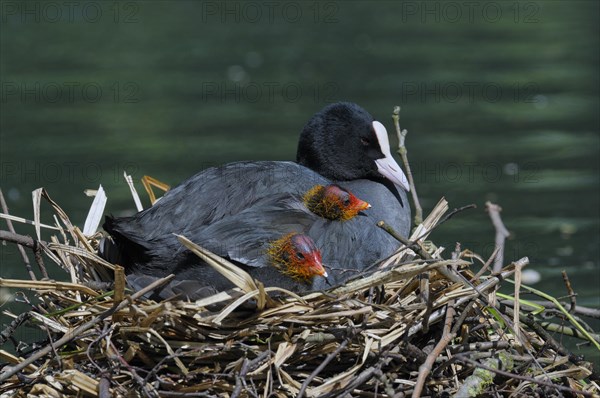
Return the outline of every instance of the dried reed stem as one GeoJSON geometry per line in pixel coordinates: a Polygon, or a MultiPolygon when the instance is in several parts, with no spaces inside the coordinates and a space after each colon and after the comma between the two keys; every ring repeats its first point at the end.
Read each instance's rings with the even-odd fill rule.
{"type": "Polygon", "coordinates": [[[417,193],[412,173],[407,155],[407,150],[405,144],[405,140],[408,133],[406,129],[401,130],[399,123],[400,106],[395,106],[393,110],[392,117],[399,141],[398,148],[398,152],[401,157],[406,173],[411,193],[415,207],[415,212],[414,223],[416,227],[423,222],[423,212],[417,193]]]}
{"type": "Polygon", "coordinates": [[[501,218],[500,213],[503,209],[498,205],[492,203],[488,201],[486,204],[486,209],[490,217],[496,232],[495,239],[495,246],[498,251],[495,257],[494,262],[493,272],[496,273],[502,269],[504,261],[504,252],[505,242],[506,238],[510,236],[509,232],[504,225],[501,218]]]}

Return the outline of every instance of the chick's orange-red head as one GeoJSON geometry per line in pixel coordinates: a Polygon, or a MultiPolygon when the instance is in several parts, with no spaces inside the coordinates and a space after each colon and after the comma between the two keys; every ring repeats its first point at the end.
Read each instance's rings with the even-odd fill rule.
{"type": "Polygon", "coordinates": [[[367,202],[361,200],[355,196],[349,191],[335,184],[331,184],[327,186],[317,185],[310,189],[304,196],[304,203],[310,211],[321,217],[333,220],[345,221],[353,218],[361,211],[365,210],[371,207],[367,202]]]}
{"type": "Polygon", "coordinates": [[[306,235],[295,233],[290,233],[277,240],[272,242],[267,252],[273,265],[283,273],[295,279],[305,282],[309,282],[316,276],[327,277],[327,273],[324,268],[322,262],[321,254],[311,238],[306,235]]]}

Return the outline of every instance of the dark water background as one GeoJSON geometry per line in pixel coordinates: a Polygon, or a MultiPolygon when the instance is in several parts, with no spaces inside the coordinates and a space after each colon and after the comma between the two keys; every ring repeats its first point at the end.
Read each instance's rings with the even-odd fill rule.
{"type": "MultiPolygon", "coordinates": [[[[486,199],[502,204],[504,222],[514,236],[507,244],[506,261],[528,256],[543,280],[534,286],[558,297],[567,294],[559,272],[567,270],[581,305],[600,307],[598,135],[598,77],[599,7],[597,1],[498,2],[420,2],[416,1],[280,2],[149,1],[143,2],[0,2],[0,103],[1,185],[12,213],[32,219],[31,190],[43,186],[77,224],[83,225],[91,201],[82,191],[102,184],[109,197],[107,211],[120,216],[135,209],[122,175],[124,168],[138,180],[144,173],[174,185],[208,166],[244,159],[294,159],[298,132],[310,116],[329,102],[346,99],[363,105],[393,133],[390,115],[393,105],[402,105],[402,126],[409,130],[408,149],[425,215],[443,195],[453,208],[475,202],[480,208],[456,216],[430,237],[451,251],[457,241],[488,258],[493,248],[494,230],[483,208],[486,199]]],[[[17,252],[13,246],[1,246],[1,276],[11,278],[26,277],[17,252]]],[[[17,224],[18,232],[33,234],[33,228],[17,224]]],[[[42,221],[52,222],[50,209],[46,206],[42,221]]]]}

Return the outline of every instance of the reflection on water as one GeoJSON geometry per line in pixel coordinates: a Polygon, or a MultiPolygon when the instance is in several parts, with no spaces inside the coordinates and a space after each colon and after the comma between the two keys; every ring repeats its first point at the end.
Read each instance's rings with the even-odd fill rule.
{"type": "MultiPolygon", "coordinates": [[[[108,211],[117,215],[134,208],[121,174],[124,169],[138,178],[146,173],[173,185],[207,166],[243,159],[294,159],[297,134],[309,116],[328,102],[344,99],[361,103],[393,131],[389,116],[393,105],[402,104],[402,126],[409,130],[408,146],[422,202],[427,211],[444,195],[454,208],[473,202],[480,207],[455,217],[431,237],[439,244],[453,249],[456,240],[487,257],[493,249],[493,229],[482,207],[487,199],[502,204],[504,221],[513,234],[505,258],[509,260],[527,255],[544,280],[537,286],[558,296],[566,295],[559,272],[567,269],[582,305],[599,306],[598,139],[598,4],[594,2],[488,2],[470,6],[436,2],[355,2],[283,2],[270,13],[263,3],[250,3],[222,2],[80,2],[58,15],[41,2],[3,2],[0,44],[2,186],[13,213],[31,218],[30,191],[43,185],[80,225],[92,201],[81,193],[102,183],[109,195],[108,211]]],[[[7,277],[24,276],[15,249],[2,247],[2,274],[7,277]]],[[[49,209],[45,209],[45,220],[51,222],[49,209]]]]}

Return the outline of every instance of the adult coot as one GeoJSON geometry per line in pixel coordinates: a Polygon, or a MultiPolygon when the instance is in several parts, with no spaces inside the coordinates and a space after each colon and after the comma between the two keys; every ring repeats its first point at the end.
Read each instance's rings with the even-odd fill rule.
{"type": "MultiPolygon", "coordinates": [[[[407,235],[410,227],[410,210],[406,197],[406,178],[391,154],[387,134],[384,127],[362,108],[353,103],[337,103],[328,106],[312,117],[301,133],[296,162],[239,162],[205,170],[168,192],[154,206],[131,217],[121,218],[107,218],[104,227],[114,239],[127,267],[133,263],[152,274],[159,274],[172,267],[172,255],[160,249],[161,245],[170,249],[176,242],[173,233],[188,235],[190,231],[201,229],[254,207],[256,220],[261,218],[255,206],[275,195],[282,194],[302,195],[315,185],[327,185],[335,181],[373,206],[367,213],[335,227],[317,228],[308,234],[324,253],[326,264],[331,269],[330,278],[336,283],[348,279],[370,264],[392,254],[399,243],[374,225],[383,219],[401,234],[407,235]]],[[[179,269],[177,273],[183,277],[186,269],[179,269]]]]}

